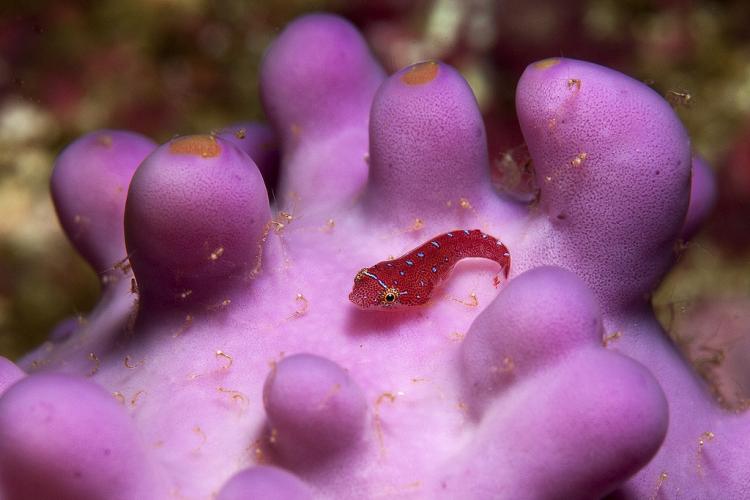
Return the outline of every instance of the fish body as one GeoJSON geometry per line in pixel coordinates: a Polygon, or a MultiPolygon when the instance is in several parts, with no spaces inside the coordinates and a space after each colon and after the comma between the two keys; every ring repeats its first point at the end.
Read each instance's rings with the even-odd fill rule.
{"type": "Polygon", "coordinates": [[[457,230],[442,234],[431,239],[397,259],[382,261],[370,267],[361,269],[355,276],[353,289],[349,296],[350,300],[362,309],[377,308],[389,309],[407,306],[419,306],[427,303],[434,288],[448,276],[455,265],[464,258],[485,258],[498,262],[506,279],[509,272],[511,259],[507,247],[496,238],[479,230],[457,230]]]}

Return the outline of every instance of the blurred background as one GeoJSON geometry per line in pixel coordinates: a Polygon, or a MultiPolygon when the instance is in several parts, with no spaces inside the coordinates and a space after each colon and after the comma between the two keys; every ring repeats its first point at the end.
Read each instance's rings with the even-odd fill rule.
{"type": "Polygon", "coordinates": [[[265,47],[291,19],[306,12],[324,10],[341,14],[358,25],[389,72],[419,60],[438,58],[455,65],[471,83],[486,120],[494,180],[501,189],[518,163],[509,160],[523,142],[515,121],[513,102],[516,81],[528,63],[551,56],[577,57],[609,66],[650,84],[673,104],[689,130],[696,151],[708,160],[720,179],[717,208],[701,234],[680,248],[679,262],[653,299],[662,322],[727,406],[745,407],[750,384],[736,378],[721,382],[721,369],[750,357],[750,344],[743,348],[743,337],[750,338],[750,28],[750,3],[745,0],[705,1],[673,0],[382,0],[377,2],[320,0],[150,0],[46,1],[26,0],[0,3],[0,354],[13,358],[43,341],[56,321],[90,310],[98,293],[98,279],[74,253],[59,228],[48,194],[48,181],[54,160],[64,145],[82,134],[97,128],[123,128],[143,133],[162,143],[176,134],[211,131],[239,120],[263,120],[257,92],[257,69],[265,47]]]}

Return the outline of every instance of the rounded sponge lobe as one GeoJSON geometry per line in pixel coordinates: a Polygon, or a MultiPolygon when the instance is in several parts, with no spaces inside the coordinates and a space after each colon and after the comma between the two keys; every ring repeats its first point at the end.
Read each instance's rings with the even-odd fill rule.
{"type": "Polygon", "coordinates": [[[277,467],[265,466],[256,466],[241,471],[233,476],[222,488],[218,495],[217,500],[250,500],[254,499],[275,500],[312,500],[312,494],[308,486],[293,474],[277,467]]]}
{"type": "Polygon", "coordinates": [[[361,190],[367,178],[367,124],[372,97],[386,75],[370,52],[363,38],[352,24],[337,16],[322,14],[309,14],[289,24],[267,50],[261,66],[260,82],[261,96],[266,113],[283,143],[282,164],[276,196],[280,206],[291,205],[299,208],[328,206],[349,203],[361,190]]]}
{"type": "Polygon", "coordinates": [[[668,103],[648,86],[616,71],[591,63],[567,59],[552,59],[530,65],[523,74],[517,87],[516,104],[520,125],[532,159],[541,193],[539,203],[551,226],[551,236],[557,243],[544,260],[573,269],[592,287],[609,311],[642,302],[673,261],[673,244],[681,229],[687,208],[690,185],[691,153],[689,139],[682,124],[668,103]]]}
{"type": "Polygon", "coordinates": [[[373,94],[384,77],[384,72],[372,56],[366,42],[353,25],[341,17],[325,14],[311,14],[297,19],[288,25],[268,49],[262,61],[260,85],[263,104],[270,121],[281,135],[282,143],[287,144],[301,132],[306,135],[327,135],[345,123],[365,124],[373,94]]]}
{"type": "Polygon", "coordinates": [[[228,141],[247,154],[255,162],[263,177],[269,193],[274,186],[278,176],[279,158],[279,145],[276,136],[271,128],[263,124],[255,122],[240,122],[228,126],[221,130],[216,136],[228,141]]]}
{"type": "Polygon", "coordinates": [[[51,193],[59,220],[71,242],[97,273],[105,272],[126,256],[123,228],[123,217],[127,192],[132,176],[143,159],[158,146],[149,139],[136,133],[113,130],[101,130],[84,135],[65,148],[55,163],[51,179],[51,193]]]}
{"type": "Polygon", "coordinates": [[[703,223],[708,217],[713,209],[717,198],[717,188],[716,179],[711,168],[704,159],[697,155],[694,155],[692,163],[691,180],[690,199],[688,209],[680,237],[684,240],[689,240],[697,233],[703,223]]]}
{"type": "Polygon", "coordinates": [[[587,348],[576,350],[569,357],[519,384],[507,398],[499,398],[484,415],[476,434],[464,453],[452,461],[448,477],[443,483],[444,494],[478,499],[488,492],[508,492],[507,497],[523,499],[576,498],[603,498],[649,462],[660,448],[667,432],[669,413],[666,398],[658,383],[644,366],[625,356],[602,349],[587,348]]]}
{"type": "Polygon", "coordinates": [[[26,375],[25,372],[14,363],[5,357],[0,356],[0,395],[11,386],[26,375]]]}
{"type": "Polygon", "coordinates": [[[249,280],[260,261],[263,240],[270,217],[269,201],[260,172],[248,156],[226,141],[212,136],[187,136],[177,138],[160,147],[145,160],[134,176],[128,195],[125,217],[126,244],[139,288],[141,301],[166,303],[215,300],[217,293],[229,294],[232,288],[249,280]]]}
{"type": "Polygon", "coordinates": [[[128,415],[112,396],[99,386],[81,377],[50,373],[26,377],[7,390],[0,399],[0,484],[7,498],[53,498],[62,500],[103,498],[124,500],[138,498],[146,500],[164,498],[166,492],[157,468],[147,457],[142,443],[128,415]]]}
{"type": "Polygon", "coordinates": [[[379,89],[373,102],[370,120],[370,176],[365,202],[368,213],[375,219],[395,220],[399,223],[429,216],[435,218],[451,212],[449,206],[458,204],[461,198],[466,198],[476,207],[481,205],[483,195],[489,191],[488,162],[485,130],[475,97],[467,83],[455,69],[443,63],[428,61],[409,66],[388,78],[379,89]]]}
{"type": "Polygon", "coordinates": [[[275,436],[280,453],[285,459],[308,460],[321,457],[353,447],[361,438],[364,430],[367,405],[362,391],[350,378],[345,370],[330,360],[311,354],[297,354],[284,359],[277,364],[266,380],[263,393],[264,404],[272,432],[275,436]]]}
{"type": "Polygon", "coordinates": [[[518,275],[477,318],[472,325],[461,349],[461,366],[469,397],[480,408],[486,404],[486,400],[506,387],[519,376],[526,376],[582,347],[600,344],[603,330],[600,311],[595,297],[589,288],[573,273],[558,267],[543,266],[518,275]]]}
{"type": "Polygon", "coordinates": [[[536,268],[517,276],[474,322],[462,346],[461,371],[465,381],[468,401],[477,421],[477,431],[465,449],[453,460],[442,483],[443,493],[461,492],[465,497],[481,497],[483,492],[514,492],[513,498],[601,498],[613,490],[652,459],[666,437],[669,418],[666,396],[650,372],[640,363],[603,347],[601,315],[595,296],[581,280],[569,271],[552,266],[536,268]],[[467,491],[462,489],[466,477],[471,477],[467,491]]]}

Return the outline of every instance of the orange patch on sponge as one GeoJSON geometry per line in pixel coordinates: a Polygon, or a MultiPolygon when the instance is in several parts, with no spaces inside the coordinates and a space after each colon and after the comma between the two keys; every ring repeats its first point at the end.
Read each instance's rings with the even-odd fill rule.
{"type": "Polygon", "coordinates": [[[106,148],[111,148],[112,146],[113,140],[111,135],[107,134],[99,134],[96,139],[96,143],[106,148]]]}
{"type": "Polygon", "coordinates": [[[434,61],[425,61],[427,62],[418,63],[410,67],[401,77],[401,81],[409,85],[420,85],[428,83],[433,80],[434,80],[438,73],[439,67],[438,63],[434,61]]]}
{"type": "Polygon", "coordinates": [[[556,65],[561,62],[560,58],[554,57],[550,58],[544,59],[533,64],[534,67],[538,69],[547,69],[556,65]]]}
{"type": "Polygon", "coordinates": [[[174,139],[170,144],[169,149],[172,154],[185,154],[199,156],[204,158],[217,157],[221,152],[221,148],[214,137],[209,135],[193,135],[174,139]]]}

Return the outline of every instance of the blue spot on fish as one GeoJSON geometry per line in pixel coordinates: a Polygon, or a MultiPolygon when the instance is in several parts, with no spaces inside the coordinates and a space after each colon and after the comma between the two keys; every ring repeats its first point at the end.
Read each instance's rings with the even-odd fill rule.
{"type": "Polygon", "coordinates": [[[433,273],[436,273],[437,272],[437,268],[436,267],[432,267],[432,269],[431,269],[433,273]]]}
{"type": "Polygon", "coordinates": [[[424,257],[424,253],[422,252],[418,252],[417,255],[418,257],[422,258],[424,257]]]}
{"type": "Polygon", "coordinates": [[[431,244],[437,248],[441,247],[440,246],[438,242],[434,241],[432,241],[431,244]]]}
{"type": "Polygon", "coordinates": [[[404,271],[400,271],[399,273],[401,276],[405,276],[405,272],[404,271]]]}
{"type": "Polygon", "coordinates": [[[413,262],[410,260],[406,260],[405,263],[409,266],[413,266],[413,262]]]}

